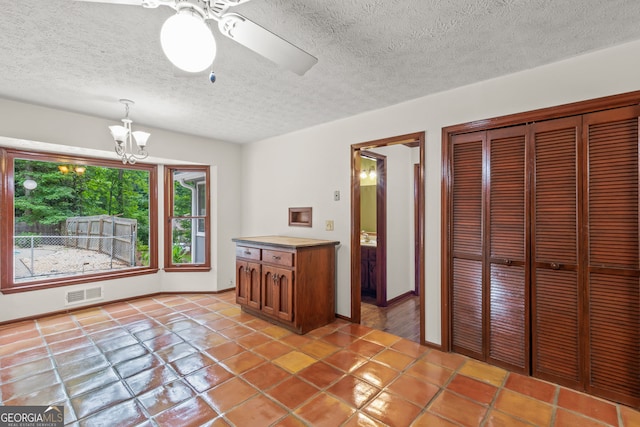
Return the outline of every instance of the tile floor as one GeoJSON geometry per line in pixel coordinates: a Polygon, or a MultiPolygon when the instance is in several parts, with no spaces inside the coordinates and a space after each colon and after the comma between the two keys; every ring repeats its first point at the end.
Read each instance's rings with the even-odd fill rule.
{"type": "Polygon", "coordinates": [[[4,405],[65,405],[66,423],[76,426],[284,426],[588,426],[640,426],[640,412],[541,381],[508,372],[459,355],[442,353],[382,331],[340,320],[302,337],[241,312],[231,292],[217,295],[165,295],[0,326],[0,401],[4,405]]]}

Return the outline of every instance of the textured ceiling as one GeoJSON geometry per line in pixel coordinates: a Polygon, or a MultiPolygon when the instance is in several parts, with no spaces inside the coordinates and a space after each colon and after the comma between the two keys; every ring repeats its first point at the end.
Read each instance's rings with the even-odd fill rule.
{"type": "Polygon", "coordinates": [[[137,102],[130,114],[136,123],[238,143],[263,139],[440,91],[526,69],[640,38],[640,0],[253,0],[233,9],[285,38],[319,58],[319,63],[302,77],[285,70],[219,34],[213,24],[219,52],[213,66],[218,80],[213,86],[206,75],[184,76],[175,70],[162,53],[158,37],[162,23],[174,12],[169,8],[145,9],[141,7],[59,0],[28,2],[21,0],[2,0],[0,19],[0,97],[12,99],[118,120],[124,112],[118,98],[129,98],[137,102]]]}

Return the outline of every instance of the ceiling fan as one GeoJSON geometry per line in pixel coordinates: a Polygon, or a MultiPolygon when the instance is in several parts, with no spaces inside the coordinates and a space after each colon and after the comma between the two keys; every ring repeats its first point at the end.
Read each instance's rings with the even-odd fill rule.
{"type": "Polygon", "coordinates": [[[236,6],[251,0],[83,0],[76,1],[142,6],[146,8],[156,8],[160,6],[166,6],[176,10],[176,14],[167,19],[161,28],[161,45],[166,56],[175,66],[187,72],[198,73],[210,67],[216,55],[216,43],[210,28],[206,21],[211,20],[217,21],[220,32],[224,35],[279,65],[296,73],[302,75],[317,63],[318,59],[298,47],[243,16],[239,14],[227,12],[230,7],[236,6]]]}

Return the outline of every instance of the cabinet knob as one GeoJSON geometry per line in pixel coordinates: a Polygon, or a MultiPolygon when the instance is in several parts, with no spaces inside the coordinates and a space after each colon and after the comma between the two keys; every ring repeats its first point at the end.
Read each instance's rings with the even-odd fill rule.
{"type": "Polygon", "coordinates": [[[278,260],[282,259],[280,258],[282,257],[274,255],[273,258],[273,259],[278,260]]]}
{"type": "Polygon", "coordinates": [[[250,255],[251,253],[251,251],[249,250],[245,250],[244,253],[246,255],[250,255]]]}
{"type": "Polygon", "coordinates": [[[512,264],[512,260],[510,259],[505,259],[503,260],[504,264],[509,265],[510,265],[512,264]]]}
{"type": "Polygon", "coordinates": [[[550,264],[550,268],[554,270],[559,270],[561,265],[558,263],[553,262],[553,263],[550,264]]]}

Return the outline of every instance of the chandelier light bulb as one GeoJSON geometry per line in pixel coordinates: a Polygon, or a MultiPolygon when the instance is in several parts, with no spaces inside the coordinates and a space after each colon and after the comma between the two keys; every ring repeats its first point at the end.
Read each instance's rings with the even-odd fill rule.
{"type": "Polygon", "coordinates": [[[166,56],[176,67],[187,72],[197,73],[203,71],[211,66],[216,54],[216,43],[210,28],[206,23],[203,18],[190,8],[184,8],[166,20],[161,29],[161,45],[166,56]]]}
{"type": "Polygon", "coordinates": [[[114,126],[109,126],[109,128],[114,139],[116,141],[121,143],[126,141],[129,131],[126,127],[119,125],[112,125],[114,126]]]}

